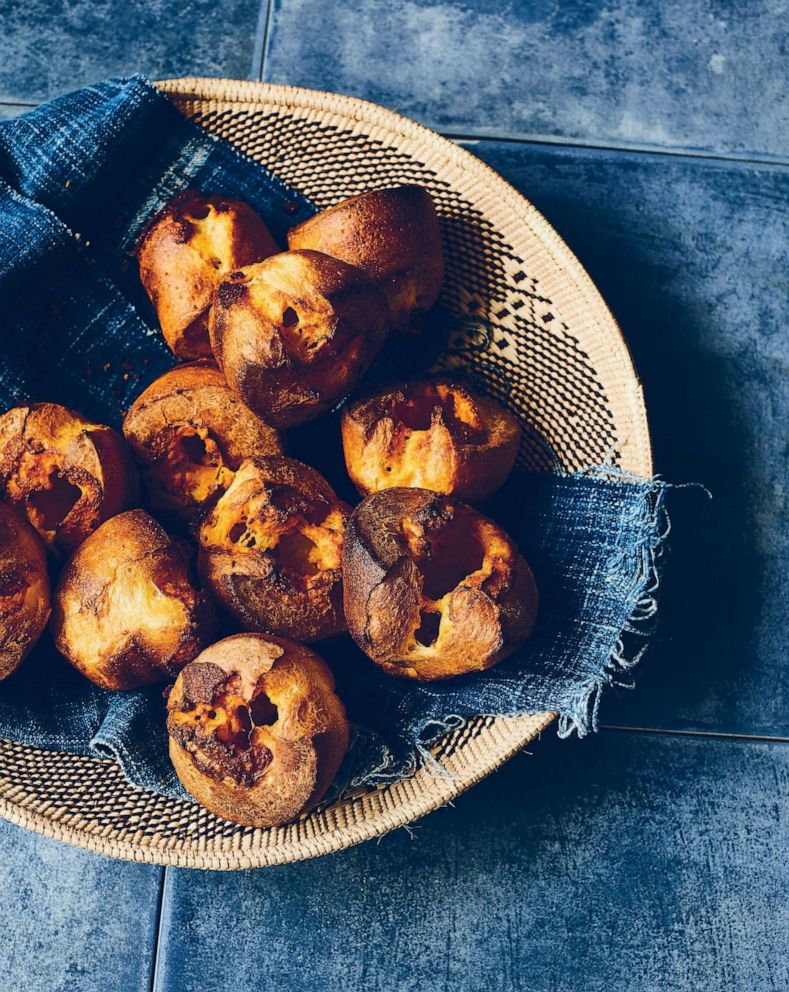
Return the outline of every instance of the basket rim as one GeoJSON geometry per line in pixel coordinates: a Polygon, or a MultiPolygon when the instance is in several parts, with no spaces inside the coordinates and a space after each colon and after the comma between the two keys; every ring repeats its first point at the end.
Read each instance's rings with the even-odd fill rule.
{"type": "MultiPolygon", "coordinates": [[[[302,841],[270,847],[208,851],[197,842],[176,847],[119,840],[107,835],[106,829],[92,831],[31,808],[26,803],[0,794],[0,818],[45,837],[99,854],[128,862],[205,870],[232,871],[268,867],[305,860],[340,851],[399,829],[446,805],[500,767],[548,728],[558,716],[552,712],[542,712],[528,716],[529,729],[502,747],[491,749],[461,782],[448,776],[441,778],[439,790],[421,792],[417,801],[388,807],[386,824],[382,824],[380,815],[339,825],[322,834],[330,840],[323,846],[302,841]]],[[[82,755],[81,761],[119,767],[111,760],[82,755]]],[[[61,752],[18,745],[26,751],[60,756],[61,752]]],[[[145,790],[126,782],[128,790],[146,794],[145,790]]],[[[383,786],[374,791],[386,793],[392,786],[383,786]]],[[[498,721],[523,718],[493,717],[498,721]]]]}
{"type": "MultiPolygon", "coordinates": [[[[339,114],[365,125],[383,125],[407,138],[425,141],[454,165],[481,178],[487,188],[511,209],[515,218],[527,221],[541,242],[561,257],[565,276],[572,278],[582,300],[579,308],[585,312],[590,308],[620,350],[619,363],[626,356],[629,366],[625,384],[633,414],[631,427],[639,443],[627,470],[644,478],[652,475],[652,451],[642,388],[626,341],[617,322],[588,273],[558,233],[525,196],[472,153],[429,128],[374,103],[354,97],[288,85],[205,77],[180,77],[154,83],[163,92],[175,98],[247,104],[267,104],[311,110],[321,114],[339,114]]],[[[308,842],[213,851],[187,845],[179,847],[136,843],[58,819],[53,813],[32,808],[33,804],[18,788],[0,796],[0,817],[37,833],[100,854],[124,860],[166,866],[221,870],[247,869],[297,861],[344,849],[412,822],[446,804],[492,772],[543,732],[557,716],[545,711],[523,718],[495,717],[493,721],[524,723],[523,731],[491,748],[456,776],[447,776],[407,802],[391,803],[360,820],[334,826],[325,832],[326,842],[320,846],[308,842]]],[[[406,779],[375,791],[385,794],[403,784],[406,779]]],[[[88,757],[79,760],[93,762],[101,760],[88,757]]],[[[32,747],[29,752],[49,753],[32,747]]]]}

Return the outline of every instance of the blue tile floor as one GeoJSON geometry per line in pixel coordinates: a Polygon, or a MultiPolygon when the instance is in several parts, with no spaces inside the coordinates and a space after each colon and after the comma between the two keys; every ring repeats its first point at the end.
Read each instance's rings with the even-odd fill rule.
{"type": "Polygon", "coordinates": [[[167,872],[155,989],[184,992],[223,987],[229,956],[233,961],[233,988],[277,992],[397,990],[403,992],[550,990],[557,992],[649,992],[660,989],[768,990],[789,988],[789,958],[781,952],[789,924],[789,862],[775,863],[775,840],[788,841],[789,750],[782,745],[610,732],[587,742],[560,742],[552,733],[487,781],[413,828],[336,855],[301,864],[242,874],[167,872]]]}
{"type": "Polygon", "coordinates": [[[654,147],[743,156],[786,156],[789,151],[789,105],[786,99],[786,11],[777,0],[578,0],[564,3],[529,0],[458,2],[438,0],[274,0],[264,68],[264,79],[346,93],[379,102],[443,131],[484,136],[543,138],[598,145],[654,147]]]}
{"type": "Polygon", "coordinates": [[[677,493],[671,503],[673,548],[664,577],[663,623],[636,692],[604,702],[601,720],[611,724],[789,737],[789,660],[782,620],[789,600],[785,490],[786,427],[789,422],[786,358],[789,297],[785,291],[789,238],[789,168],[705,161],[684,157],[486,141],[467,146],[534,201],[573,248],[620,322],[644,386],[657,470],[668,480],[703,483],[713,496],[710,500],[698,489],[677,493]]]}
{"type": "Polygon", "coordinates": [[[257,75],[262,50],[258,39],[262,37],[267,14],[266,0],[187,0],[176,5],[165,0],[28,0],[23,4],[13,2],[0,5],[0,53],[0,102],[38,102],[105,77],[141,72],[153,78],[195,75],[209,75],[245,78],[257,75]]]}
{"type": "Polygon", "coordinates": [[[154,964],[163,869],[114,861],[46,839],[0,820],[0,988],[9,992],[122,992],[150,990],[154,964]]]}
{"type": "Polygon", "coordinates": [[[779,0],[715,4],[707,0],[579,0],[569,3],[426,0],[237,0],[168,4],[161,0],[35,0],[0,7],[0,118],[98,77],[141,70],[151,75],[224,75],[319,87],[374,99],[461,138],[481,138],[467,145],[536,203],[579,255],[623,326],[645,387],[658,470],[671,480],[702,482],[713,495],[685,489],[672,500],[674,550],[665,570],[661,631],[635,690],[604,701],[599,736],[560,743],[552,729],[525,755],[414,828],[319,861],[246,874],[200,874],[111,862],[0,823],[0,986],[3,992],[253,990],[382,990],[686,992],[748,989],[781,992],[789,988],[787,793],[789,789],[786,615],[787,263],[789,259],[789,156],[785,13],[779,0]]]}

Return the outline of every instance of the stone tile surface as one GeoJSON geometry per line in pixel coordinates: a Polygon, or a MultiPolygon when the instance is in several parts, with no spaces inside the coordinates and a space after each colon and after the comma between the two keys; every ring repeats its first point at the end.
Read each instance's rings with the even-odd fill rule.
{"type": "Polygon", "coordinates": [[[374,843],[314,861],[234,875],[169,870],[156,987],[159,992],[182,992],[230,986],[237,992],[322,992],[333,989],[395,992],[509,992],[537,989],[558,992],[695,992],[699,989],[751,989],[755,992],[782,992],[789,980],[785,951],[787,862],[775,856],[786,845],[789,750],[784,746],[609,732],[582,742],[559,742],[552,733],[534,746],[534,757],[520,757],[447,808],[415,825],[413,837],[401,830],[374,843]]]}
{"type": "Polygon", "coordinates": [[[102,78],[140,72],[155,78],[189,75],[224,76],[247,79],[258,70],[253,66],[256,39],[265,22],[260,13],[267,0],[222,0],[222,4],[201,0],[185,0],[177,4],[161,0],[33,0],[24,3],[13,0],[2,5],[0,45],[0,99],[7,102],[39,102],[102,78]]]}
{"type": "Polygon", "coordinates": [[[652,155],[615,153],[499,142],[480,142],[468,147],[515,184],[546,215],[582,261],[620,322],[645,389],[657,471],[671,482],[700,482],[712,492],[712,499],[693,489],[675,492],[669,505],[673,523],[672,548],[665,570],[659,634],[635,692],[605,699],[600,720],[626,725],[789,737],[789,668],[784,627],[789,577],[786,517],[789,327],[786,275],[789,259],[789,170],[783,167],[759,167],[652,155]]]}
{"type": "Polygon", "coordinates": [[[0,820],[0,988],[9,992],[149,992],[154,960],[160,886],[163,869],[110,860],[39,836],[0,820]]]}
{"type": "Polygon", "coordinates": [[[786,155],[789,150],[789,110],[785,96],[787,42],[785,6],[768,0],[736,0],[723,4],[707,0],[589,0],[575,3],[517,0],[504,4],[491,0],[365,0],[273,0],[265,79],[346,93],[379,102],[439,129],[490,136],[545,136],[588,143],[694,149],[720,153],[786,155]]]}

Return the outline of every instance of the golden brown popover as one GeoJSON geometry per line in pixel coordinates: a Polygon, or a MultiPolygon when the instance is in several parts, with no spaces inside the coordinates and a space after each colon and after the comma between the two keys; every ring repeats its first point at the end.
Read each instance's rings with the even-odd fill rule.
{"type": "Polygon", "coordinates": [[[203,649],[212,630],[212,612],[206,595],[197,589],[190,578],[189,553],[185,543],[173,539],[147,513],[139,509],[120,514],[101,525],[77,550],[64,566],[54,595],[52,630],[56,648],[85,676],[104,689],[129,689],[172,678],[203,649]]]}
{"type": "Polygon", "coordinates": [[[349,631],[360,648],[388,674],[428,681],[489,668],[520,646],[531,634],[537,613],[537,589],[531,570],[506,533],[496,524],[462,502],[421,489],[401,488],[380,491],[366,498],[352,513],[347,528],[343,560],[344,606],[349,631]]]}
{"type": "Polygon", "coordinates": [[[124,420],[123,431],[142,473],[150,503],[155,510],[190,522],[226,490],[241,462],[248,456],[282,454],[282,442],[279,433],[251,412],[229,388],[222,374],[211,361],[203,360],[178,366],[167,372],[150,385],[135,401],[124,420]]]}
{"type": "Polygon", "coordinates": [[[219,286],[210,321],[211,343],[217,360],[230,385],[250,408],[275,427],[287,427],[313,419],[341,400],[362,377],[380,349],[387,331],[386,303],[381,293],[359,269],[315,251],[285,252],[230,274],[219,286]]]}
{"type": "Polygon", "coordinates": [[[418,334],[423,315],[434,305],[439,295],[444,275],[444,262],[439,221],[432,199],[425,189],[417,185],[403,185],[396,188],[372,190],[342,201],[308,219],[288,232],[289,249],[313,249],[343,260],[361,269],[380,287],[387,299],[391,323],[395,331],[409,335],[418,334]]]}
{"type": "Polygon", "coordinates": [[[122,437],[109,427],[90,422],[65,407],[49,402],[13,408],[0,418],[0,489],[5,500],[23,511],[50,551],[57,555],[69,553],[105,520],[136,504],[139,496],[137,473],[130,453],[122,437]]]}
{"type": "Polygon", "coordinates": [[[47,624],[50,614],[50,587],[45,550],[37,533],[21,515],[6,503],[0,503],[0,680],[5,679],[16,670],[37,642],[47,624]]]}
{"type": "Polygon", "coordinates": [[[447,380],[413,382],[383,389],[346,407],[342,417],[342,437],[347,471],[362,495],[396,486],[424,488],[472,502],[486,499],[503,483],[513,467],[520,436],[518,422],[508,411],[493,401],[470,391],[464,385],[447,380]]]}
{"type": "Polygon", "coordinates": [[[188,792],[211,812],[233,822],[258,827],[282,825],[315,805],[325,795],[348,747],[348,726],[343,705],[334,691],[334,679],[330,669],[313,651],[292,641],[258,634],[237,634],[212,645],[183,669],[169,695],[167,728],[170,738],[170,755],[177,774],[188,792]]]}
{"type": "Polygon", "coordinates": [[[293,459],[274,456],[245,460],[227,491],[209,512],[199,530],[199,568],[204,582],[245,629],[308,641],[324,639],[345,629],[342,607],[341,561],[345,524],[350,508],[339,500],[324,478],[316,470],[293,459]]]}
{"type": "Polygon", "coordinates": [[[261,260],[279,251],[277,244],[263,221],[246,203],[189,189],[168,203],[147,225],[139,241],[137,249],[141,281],[155,308],[165,340],[176,356],[183,360],[211,356],[208,334],[208,313],[215,290],[223,277],[232,270],[261,260]]]}

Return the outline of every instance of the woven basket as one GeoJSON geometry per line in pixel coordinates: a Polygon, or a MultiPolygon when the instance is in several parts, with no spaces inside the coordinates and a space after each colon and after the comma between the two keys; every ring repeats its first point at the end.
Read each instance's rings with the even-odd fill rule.
{"type": "MultiPolygon", "coordinates": [[[[323,207],[371,187],[415,181],[430,190],[441,216],[448,264],[442,301],[457,325],[446,364],[470,366],[492,394],[508,404],[528,426],[519,456],[522,467],[542,470],[557,461],[567,471],[608,463],[638,475],[651,475],[651,454],[642,393],[625,343],[611,314],[576,258],[534,207],[489,168],[451,142],[391,112],[360,100],[295,88],[220,80],[184,79],[159,84],[185,114],[231,142],[323,207]]],[[[442,739],[434,753],[448,775],[424,771],[392,785],[348,796],[280,829],[264,830],[240,827],[219,819],[195,804],[159,797],[129,785],[113,763],[0,741],[0,814],[14,823],[97,852],[140,862],[215,869],[241,869],[299,860],[342,849],[406,824],[444,804],[491,772],[546,728],[555,714],[543,713],[521,718],[478,718],[442,739]]]]}

